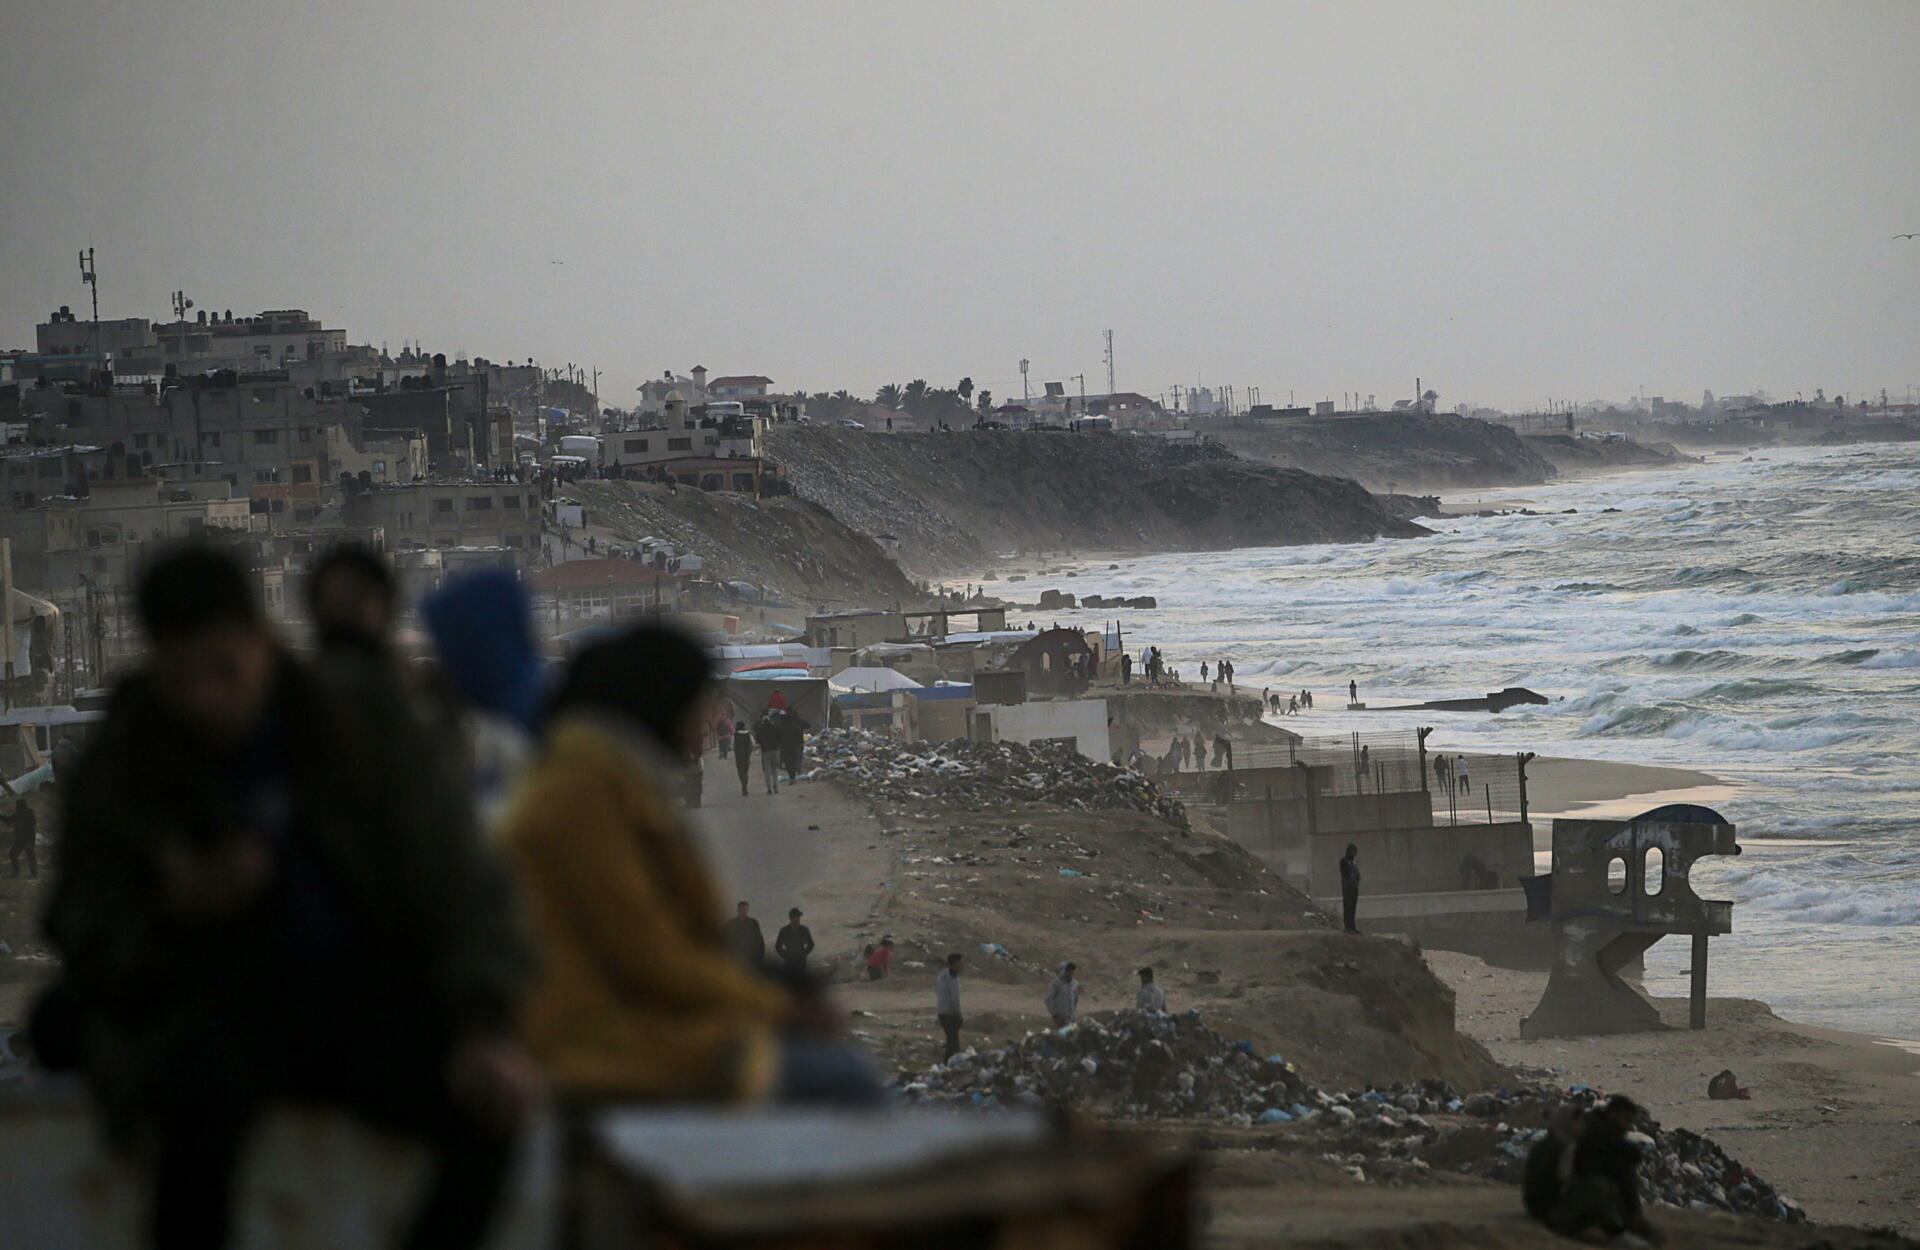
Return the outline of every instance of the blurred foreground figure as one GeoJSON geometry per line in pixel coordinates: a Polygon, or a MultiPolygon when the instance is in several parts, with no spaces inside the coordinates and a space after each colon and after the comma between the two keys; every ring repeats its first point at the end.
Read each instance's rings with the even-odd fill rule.
{"type": "Polygon", "coordinates": [[[642,627],[586,649],[572,662],[550,702],[544,747],[513,806],[504,835],[520,873],[542,954],[542,974],[526,1017],[527,1038],[560,1094],[580,1100],[747,1100],[770,1096],[794,1101],[873,1102],[881,1092],[861,1052],[835,1038],[839,1025],[819,993],[802,980],[784,986],[749,968],[729,948],[719,893],[674,803],[686,761],[703,747],[710,673],[705,655],[686,636],[658,627],[642,627]]]}
{"type": "Polygon", "coordinates": [[[1617,1095],[1579,1115],[1566,1107],[1554,1116],[1548,1136],[1533,1146],[1526,1161],[1522,1188],[1524,1204],[1529,1213],[1566,1237],[1574,1238],[1591,1229],[1621,1245],[1645,1245],[1663,1240],[1646,1218],[1639,1193],[1638,1170],[1643,1152],[1631,1137],[1640,1108],[1626,1095],[1617,1095]]]}
{"type": "Polygon", "coordinates": [[[458,722],[449,729],[458,742],[472,783],[483,829],[493,834],[504,821],[512,795],[530,763],[539,724],[541,669],[532,626],[530,597],[518,578],[504,569],[470,572],[423,599],[420,615],[433,640],[448,698],[445,709],[458,722]]]}
{"type": "Polygon", "coordinates": [[[404,1245],[474,1247],[488,1227],[536,1077],[509,1031],[529,961],[512,913],[508,878],[474,837],[468,792],[416,720],[294,661],[262,619],[252,586],[239,566],[215,551],[190,547],[159,560],[142,581],[138,608],[153,648],[147,665],[117,689],[106,723],[65,790],[57,882],[45,923],[66,970],[37,1017],[44,1056],[79,1066],[98,1095],[116,1141],[145,1146],[153,1173],[150,1239],[161,1250],[217,1250],[229,1243],[235,1174],[249,1130],[268,1105],[285,1101],[341,1108],[428,1144],[436,1167],[404,1245]]]}

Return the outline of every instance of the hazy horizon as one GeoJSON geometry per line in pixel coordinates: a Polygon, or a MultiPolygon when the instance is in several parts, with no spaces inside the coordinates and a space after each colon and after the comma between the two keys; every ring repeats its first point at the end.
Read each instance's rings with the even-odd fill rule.
{"type": "Polygon", "coordinates": [[[1085,373],[1089,392],[1106,390],[1102,331],[1115,331],[1118,387],[1158,396],[1177,382],[1260,386],[1265,400],[1410,396],[1416,374],[1442,398],[1512,408],[1645,392],[1697,402],[1701,390],[1899,394],[1919,377],[1920,243],[1920,190],[1911,171],[1920,8],[1909,4],[1028,6],[698,5],[337,4],[320,10],[186,0],[155,7],[73,0],[11,15],[0,92],[12,123],[0,141],[11,227],[0,250],[0,347],[31,347],[34,324],[62,303],[86,311],[74,253],[96,247],[105,317],[164,317],[176,286],[209,310],[303,306],[356,341],[597,368],[608,405],[663,369],[769,374],[782,388],[871,390],[918,376],[1018,396],[1023,356],[1038,384],[1085,373]]]}

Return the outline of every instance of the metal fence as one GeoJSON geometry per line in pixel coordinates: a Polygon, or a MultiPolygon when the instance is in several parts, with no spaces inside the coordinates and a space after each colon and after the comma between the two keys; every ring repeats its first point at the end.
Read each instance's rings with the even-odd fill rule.
{"type": "Polygon", "coordinates": [[[1163,788],[1184,797],[1221,803],[1312,797],[1316,800],[1363,798],[1400,798],[1403,813],[1406,796],[1423,795],[1435,825],[1498,824],[1524,820],[1526,808],[1523,755],[1460,753],[1438,748],[1417,729],[1299,739],[1290,743],[1235,744],[1230,767],[1167,773],[1158,778],[1163,788]]]}

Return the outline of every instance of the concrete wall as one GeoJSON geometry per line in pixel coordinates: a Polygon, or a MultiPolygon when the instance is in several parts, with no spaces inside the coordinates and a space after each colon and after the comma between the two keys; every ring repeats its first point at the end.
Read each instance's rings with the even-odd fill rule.
{"type": "Polygon", "coordinates": [[[1526,823],[1319,834],[1312,839],[1311,894],[1336,897],[1339,890],[1338,862],[1349,842],[1359,846],[1358,859],[1363,875],[1362,895],[1460,890],[1462,861],[1471,854],[1498,875],[1500,889],[1512,889],[1519,876],[1533,874],[1532,826],[1526,823]]]}
{"type": "Polygon", "coordinates": [[[1073,739],[1080,754],[1096,761],[1107,762],[1112,758],[1107,721],[1107,702],[1103,699],[1033,702],[1015,705],[992,705],[978,709],[990,714],[994,740],[1027,743],[1051,739],[1073,739]]]}
{"type": "Polygon", "coordinates": [[[1314,833],[1321,834],[1382,830],[1425,830],[1432,825],[1432,811],[1429,797],[1425,790],[1377,795],[1320,796],[1314,802],[1314,833]]]}

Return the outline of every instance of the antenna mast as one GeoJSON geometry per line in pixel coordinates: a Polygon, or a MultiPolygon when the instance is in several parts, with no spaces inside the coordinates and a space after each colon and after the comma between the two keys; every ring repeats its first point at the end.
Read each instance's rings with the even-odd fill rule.
{"type": "Polygon", "coordinates": [[[79,265],[84,283],[89,286],[91,294],[92,321],[91,325],[94,355],[99,358],[101,349],[98,310],[98,298],[97,273],[94,264],[94,249],[90,246],[79,254],[79,265]]]}
{"type": "Polygon", "coordinates": [[[1112,329],[1107,329],[1105,333],[1105,360],[1108,376],[1108,392],[1109,396],[1115,393],[1115,377],[1113,335],[1112,329]]]}

